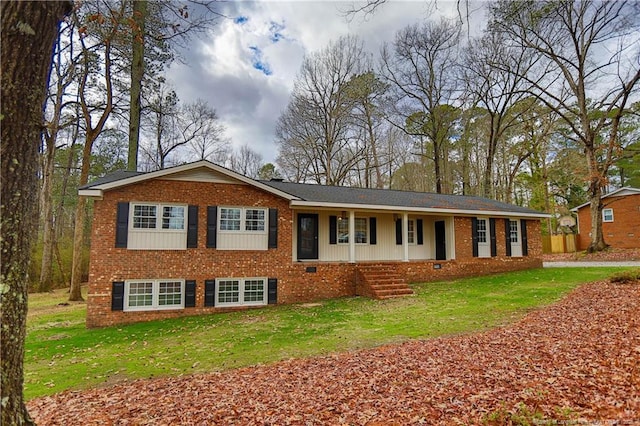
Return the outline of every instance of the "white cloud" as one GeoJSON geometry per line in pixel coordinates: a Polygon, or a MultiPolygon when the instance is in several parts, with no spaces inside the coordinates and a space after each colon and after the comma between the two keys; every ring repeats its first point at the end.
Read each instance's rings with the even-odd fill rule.
{"type": "Polygon", "coordinates": [[[329,41],[347,34],[355,34],[361,37],[369,51],[377,58],[382,42],[392,42],[396,32],[407,25],[441,14],[457,16],[457,2],[438,0],[433,7],[425,0],[404,2],[392,1],[384,5],[372,16],[357,15],[349,21],[343,13],[351,7],[351,2],[303,1],[274,1],[221,3],[230,19],[223,20],[209,35],[193,45],[184,55],[186,64],[175,64],[170,71],[170,78],[175,84],[179,97],[184,101],[201,98],[209,102],[217,111],[235,148],[247,144],[263,156],[265,161],[273,162],[277,154],[274,142],[274,131],[277,120],[287,104],[290,92],[305,54],[325,47],[329,41]]]}

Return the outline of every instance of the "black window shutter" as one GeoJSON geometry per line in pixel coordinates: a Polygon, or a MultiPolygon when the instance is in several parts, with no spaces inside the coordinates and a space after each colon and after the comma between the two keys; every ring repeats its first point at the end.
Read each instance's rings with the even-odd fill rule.
{"type": "Polygon", "coordinates": [[[377,221],[375,217],[370,217],[369,220],[370,245],[376,245],[377,243],[377,221]]]}
{"type": "Polygon", "coordinates": [[[117,205],[116,232],[115,245],[116,248],[126,248],[127,246],[128,232],[129,202],[119,202],[117,205]]]}
{"type": "Polygon", "coordinates": [[[506,252],[506,256],[512,256],[511,246],[510,229],[510,219],[506,218],[508,219],[505,219],[505,234],[506,252]]]}
{"type": "Polygon", "coordinates": [[[497,250],[496,231],[496,227],[495,218],[491,218],[489,219],[490,229],[490,236],[491,252],[491,256],[493,257],[497,256],[497,250]]]}
{"type": "Polygon", "coordinates": [[[210,279],[212,280],[205,280],[205,291],[204,306],[206,307],[210,307],[215,306],[215,279],[210,279]]]}
{"type": "Polygon", "coordinates": [[[187,239],[187,248],[197,248],[198,242],[198,206],[194,205],[188,205],[188,216],[187,239]]]}
{"type": "Polygon", "coordinates": [[[184,304],[185,308],[190,307],[195,307],[196,303],[196,280],[185,280],[185,295],[184,304]]]}
{"type": "Polygon", "coordinates": [[[268,248],[277,248],[278,230],[278,210],[274,208],[269,208],[269,223],[268,232],[269,230],[268,239],[268,248]]]}
{"type": "Polygon", "coordinates": [[[268,304],[276,304],[277,302],[277,278],[268,278],[268,304]]]}
{"type": "Polygon", "coordinates": [[[207,237],[206,248],[215,248],[217,241],[217,206],[207,206],[207,237]]]}
{"type": "Polygon", "coordinates": [[[521,225],[522,245],[522,255],[527,257],[528,253],[528,243],[527,230],[526,223],[527,223],[525,219],[521,219],[521,225]]]}
{"type": "Polygon", "coordinates": [[[477,257],[479,256],[478,247],[478,237],[477,222],[478,222],[476,217],[472,217],[471,219],[472,227],[471,225],[472,231],[472,251],[473,257],[477,257]]]}
{"type": "Polygon", "coordinates": [[[422,245],[424,244],[423,233],[423,220],[421,219],[417,219],[416,222],[417,242],[418,245],[422,245]]]}
{"type": "Polygon", "coordinates": [[[397,219],[395,225],[395,227],[396,245],[401,245],[402,243],[402,219],[397,219]]]}
{"type": "Polygon", "coordinates": [[[337,216],[329,216],[329,243],[332,244],[337,244],[337,216]]]}
{"type": "Polygon", "coordinates": [[[112,282],[112,304],[111,311],[122,311],[124,304],[124,297],[125,283],[122,281],[112,282]]]}

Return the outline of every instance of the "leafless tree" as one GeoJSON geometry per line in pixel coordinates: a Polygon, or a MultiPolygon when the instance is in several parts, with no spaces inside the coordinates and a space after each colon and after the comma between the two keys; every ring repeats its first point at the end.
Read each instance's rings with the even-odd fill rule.
{"type": "MultiPolygon", "coordinates": [[[[293,157],[285,151],[295,149],[306,161],[310,169],[307,175],[316,182],[335,186],[343,182],[358,159],[362,149],[355,146],[350,127],[353,102],[346,93],[347,84],[354,77],[366,71],[366,59],[362,41],[352,36],[343,36],[320,51],[306,56],[294,85],[293,93],[289,104],[277,123],[276,136],[280,155],[278,163],[285,175],[289,174],[287,160],[293,157]]],[[[297,161],[292,167],[296,167],[301,164],[297,161]]]]}
{"type": "Polygon", "coordinates": [[[392,46],[385,46],[382,51],[382,73],[391,85],[395,94],[395,111],[398,118],[396,125],[410,134],[420,137],[430,145],[429,152],[423,151],[434,164],[436,192],[450,191],[444,181],[448,144],[456,118],[454,104],[459,91],[457,73],[457,53],[460,37],[460,27],[442,18],[438,23],[429,21],[421,26],[415,25],[409,26],[398,32],[392,46]]]}
{"type": "Polygon", "coordinates": [[[256,179],[258,178],[261,169],[263,165],[263,157],[247,145],[243,145],[237,153],[231,155],[230,162],[230,168],[235,171],[245,176],[256,179]]]}
{"type": "Polygon", "coordinates": [[[537,55],[542,62],[537,74],[520,69],[503,69],[521,78],[526,78],[533,87],[531,92],[556,113],[572,131],[574,140],[583,148],[589,172],[589,196],[592,226],[589,252],[598,251],[606,247],[602,230],[602,192],[607,182],[607,174],[620,150],[618,135],[621,121],[628,112],[627,107],[637,92],[640,79],[640,19],[640,3],[632,1],[562,1],[512,2],[502,0],[491,7],[491,28],[504,34],[504,40],[537,55]]]}
{"type": "Polygon", "coordinates": [[[484,165],[484,172],[482,178],[482,194],[486,197],[496,197],[495,188],[494,164],[500,143],[504,141],[505,134],[511,127],[517,124],[518,114],[510,110],[517,102],[527,96],[526,90],[529,86],[528,80],[522,76],[529,72],[535,60],[529,52],[509,46],[501,34],[494,32],[488,32],[478,39],[471,41],[465,50],[462,71],[462,77],[466,87],[467,95],[473,107],[478,107],[486,113],[486,119],[477,124],[483,123],[487,126],[486,133],[484,165]],[[508,70],[519,70],[512,73],[508,70]]]}

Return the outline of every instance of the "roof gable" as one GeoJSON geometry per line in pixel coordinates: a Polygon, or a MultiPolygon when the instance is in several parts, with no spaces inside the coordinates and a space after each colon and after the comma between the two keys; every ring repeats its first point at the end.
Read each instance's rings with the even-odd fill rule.
{"type": "MultiPolygon", "coordinates": [[[[640,188],[627,187],[623,187],[602,196],[601,200],[612,197],[620,197],[625,196],[640,195],[640,188]]],[[[590,205],[590,201],[582,204],[571,209],[571,211],[576,212],[580,209],[586,206],[590,205]]]]}
{"type": "Polygon", "coordinates": [[[98,179],[79,188],[79,194],[90,197],[102,197],[103,192],[138,183],[155,179],[194,181],[200,181],[222,183],[248,184],[287,199],[291,199],[290,195],[233,171],[205,160],[199,161],[178,166],[146,173],[142,172],[118,171],[98,179]]]}

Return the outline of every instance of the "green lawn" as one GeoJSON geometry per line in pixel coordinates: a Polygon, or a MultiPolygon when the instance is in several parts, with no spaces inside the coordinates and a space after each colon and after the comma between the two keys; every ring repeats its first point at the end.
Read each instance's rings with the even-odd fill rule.
{"type": "Polygon", "coordinates": [[[621,268],[550,268],[453,281],[413,285],[416,296],[382,301],[359,298],[347,298],[325,301],[318,305],[294,305],[135,324],[124,326],[86,330],[84,322],[85,304],[58,305],[68,297],[64,292],[30,295],[25,361],[25,394],[27,399],[55,393],[69,388],[78,389],[130,379],[197,373],[268,363],[294,357],[304,357],[357,349],[414,339],[478,331],[514,321],[533,309],[552,303],[580,284],[608,277],[621,268]]]}

